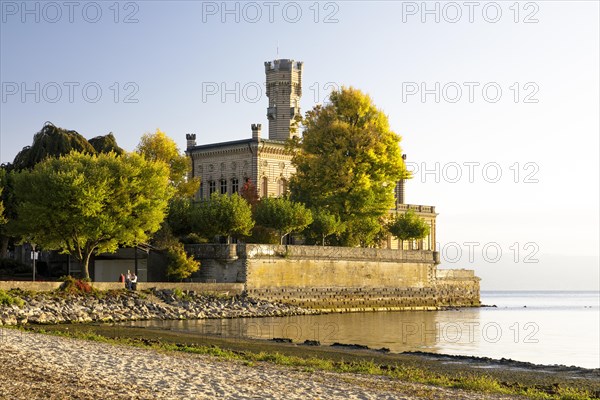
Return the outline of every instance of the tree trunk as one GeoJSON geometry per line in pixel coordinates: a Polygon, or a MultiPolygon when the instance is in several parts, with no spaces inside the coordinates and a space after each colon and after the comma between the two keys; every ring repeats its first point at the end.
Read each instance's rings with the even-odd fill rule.
{"type": "Polygon", "coordinates": [[[83,279],[90,279],[89,268],[89,261],[92,253],[90,250],[90,252],[86,254],[82,263],[82,271],[83,279]]]}

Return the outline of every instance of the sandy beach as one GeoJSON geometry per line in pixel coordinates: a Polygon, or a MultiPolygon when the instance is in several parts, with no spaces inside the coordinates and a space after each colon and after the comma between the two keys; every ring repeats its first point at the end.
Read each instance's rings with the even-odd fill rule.
{"type": "Polygon", "coordinates": [[[283,367],[268,363],[257,363],[251,367],[240,361],[224,360],[209,356],[157,351],[148,349],[86,341],[0,328],[0,375],[0,399],[207,399],[216,398],[239,399],[398,399],[507,399],[516,397],[487,395],[471,392],[396,381],[389,378],[317,371],[309,372],[289,367],[283,367]]]}

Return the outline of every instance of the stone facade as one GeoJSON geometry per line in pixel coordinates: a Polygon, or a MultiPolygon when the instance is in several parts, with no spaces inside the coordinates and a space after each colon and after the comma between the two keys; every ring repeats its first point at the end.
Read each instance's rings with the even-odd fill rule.
{"type": "Polygon", "coordinates": [[[289,180],[296,170],[291,163],[292,155],[286,151],[285,141],[298,134],[289,131],[294,119],[300,115],[300,104],[303,63],[292,60],[283,59],[265,63],[266,84],[269,101],[267,112],[269,127],[268,139],[262,137],[262,124],[251,124],[252,134],[248,139],[203,145],[197,146],[195,133],[186,135],[187,143],[187,153],[192,159],[192,176],[201,178],[201,186],[196,199],[206,199],[214,192],[225,194],[237,193],[248,180],[255,184],[259,197],[280,196],[287,192],[289,180]]]}
{"type": "Polygon", "coordinates": [[[275,196],[280,196],[286,193],[288,189],[288,183],[295,170],[291,162],[291,155],[285,150],[285,142],[261,138],[261,124],[252,124],[252,137],[244,140],[198,146],[189,142],[195,140],[194,136],[188,134],[188,146],[187,153],[191,157],[193,166],[192,176],[201,178],[201,186],[196,196],[198,200],[208,198],[214,192],[225,194],[231,194],[239,192],[246,181],[250,180],[255,186],[260,197],[275,196]]]}

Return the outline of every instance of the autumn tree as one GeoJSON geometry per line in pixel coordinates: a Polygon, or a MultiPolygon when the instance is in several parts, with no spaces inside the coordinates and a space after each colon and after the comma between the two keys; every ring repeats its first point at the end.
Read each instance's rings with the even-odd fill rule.
{"type": "Polygon", "coordinates": [[[391,234],[397,237],[398,239],[403,241],[408,240],[413,240],[425,238],[430,232],[430,226],[426,223],[424,219],[415,214],[413,210],[408,210],[407,212],[398,215],[389,223],[388,228],[391,234]]]}
{"type": "Polygon", "coordinates": [[[283,243],[283,238],[287,235],[293,232],[299,232],[312,223],[313,219],[311,211],[302,204],[297,202],[292,201],[284,197],[272,198],[267,197],[260,200],[255,209],[255,217],[256,223],[266,228],[272,229],[278,232],[280,239],[280,243],[283,243]]]}
{"type": "Polygon", "coordinates": [[[180,281],[189,277],[200,268],[200,262],[196,260],[191,256],[187,254],[182,243],[175,241],[167,248],[167,257],[169,261],[166,271],[166,275],[171,279],[179,280],[180,281]]]}
{"type": "Polygon", "coordinates": [[[146,241],[159,227],[164,218],[168,201],[174,192],[169,183],[169,170],[165,163],[146,159],[137,154],[126,154],[118,157],[115,153],[92,155],[73,152],[68,155],[58,158],[49,158],[37,164],[30,170],[24,170],[14,175],[14,191],[17,217],[12,229],[20,238],[37,244],[48,250],[60,250],[73,256],[82,264],[84,278],[89,278],[89,261],[92,254],[114,252],[120,245],[129,246],[146,241]]]}
{"type": "Polygon", "coordinates": [[[136,151],[146,157],[147,159],[155,161],[159,160],[165,162],[169,167],[170,172],[169,177],[171,184],[176,189],[175,197],[193,197],[198,190],[200,182],[198,178],[193,178],[189,179],[188,175],[191,170],[192,166],[190,158],[180,152],[174,140],[169,137],[163,132],[157,129],[155,133],[147,133],[143,135],[137,147],[136,151]]]}
{"type": "Polygon", "coordinates": [[[259,197],[258,192],[256,187],[250,179],[246,179],[245,183],[240,190],[240,194],[242,198],[243,198],[254,208],[259,201],[259,197]]]}
{"type": "Polygon", "coordinates": [[[387,116],[375,106],[369,96],[353,88],[343,88],[330,94],[330,103],[324,106],[317,106],[307,113],[303,121],[304,129],[303,136],[292,160],[297,170],[290,183],[292,198],[314,209],[326,209],[345,223],[347,228],[341,238],[340,244],[349,246],[372,245],[381,227],[378,220],[394,206],[394,188],[397,181],[407,175],[399,145],[401,138],[390,129],[387,116]],[[367,234],[363,231],[365,227],[371,227],[373,231],[367,234]]]}

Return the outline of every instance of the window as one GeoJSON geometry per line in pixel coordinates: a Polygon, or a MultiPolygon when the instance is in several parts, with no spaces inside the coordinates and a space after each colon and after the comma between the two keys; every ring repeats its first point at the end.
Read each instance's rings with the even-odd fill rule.
{"type": "Polygon", "coordinates": [[[220,182],[220,193],[223,194],[227,194],[227,181],[224,179],[223,178],[220,182]]]}
{"type": "Polygon", "coordinates": [[[285,178],[281,178],[279,181],[278,193],[280,197],[281,196],[285,195],[287,192],[287,182],[285,178]]]}
{"type": "Polygon", "coordinates": [[[262,197],[267,197],[268,195],[268,179],[265,175],[262,180],[262,197]]]}
{"type": "Polygon", "coordinates": [[[209,196],[216,191],[216,182],[214,181],[209,181],[209,196]]]}
{"type": "Polygon", "coordinates": [[[198,197],[199,199],[203,199],[204,195],[203,187],[203,183],[201,181],[198,193],[198,197]]]}
{"type": "Polygon", "coordinates": [[[232,190],[232,194],[240,192],[239,191],[239,182],[237,178],[232,178],[231,183],[232,190]]]}
{"type": "Polygon", "coordinates": [[[429,243],[430,241],[430,235],[429,235],[422,239],[422,249],[425,250],[431,250],[430,247],[429,243]]]}

